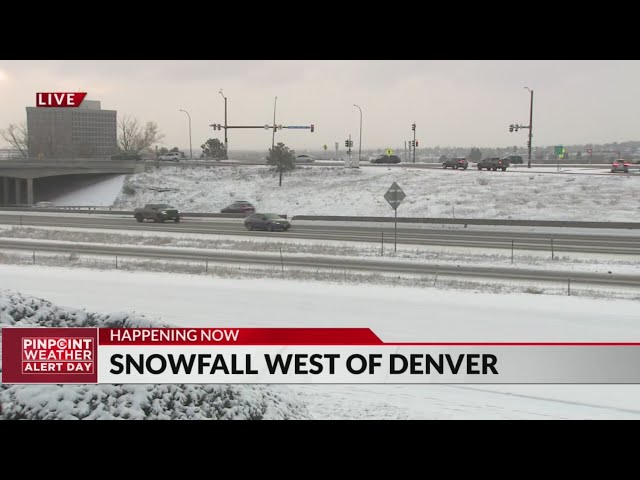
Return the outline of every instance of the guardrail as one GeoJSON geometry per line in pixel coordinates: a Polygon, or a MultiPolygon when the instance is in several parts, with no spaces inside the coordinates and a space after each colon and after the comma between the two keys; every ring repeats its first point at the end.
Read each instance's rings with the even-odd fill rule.
{"type": "MultiPolygon", "coordinates": [[[[584,221],[557,221],[535,220],[513,220],[491,219],[462,219],[440,218],[424,218],[398,217],[396,222],[401,223],[449,224],[476,225],[513,226],[567,227],[580,228],[640,229],[640,223],[632,222],[606,222],[584,221]]],[[[394,222],[394,217],[381,217],[333,216],[324,216],[296,215],[290,220],[328,221],[359,222],[394,222]]]]}
{"type": "MultiPolygon", "coordinates": [[[[49,207],[32,207],[28,205],[11,205],[13,206],[0,207],[0,212],[5,211],[35,212],[50,213],[85,213],[101,215],[133,215],[133,210],[118,210],[111,207],[93,206],[70,206],[47,208],[49,207]]],[[[197,212],[181,212],[182,217],[222,218],[246,218],[247,215],[239,213],[219,213],[197,212]]],[[[281,218],[287,218],[287,214],[281,214],[281,218]]]]}
{"type": "MultiPolygon", "coordinates": [[[[397,217],[397,223],[430,224],[486,225],[501,226],[527,226],[550,227],[589,228],[610,229],[640,229],[640,222],[613,222],[579,221],[524,220],[484,219],[469,219],[402,217],[397,217]]],[[[0,207],[0,211],[19,211],[61,213],[80,213],[126,215],[133,215],[133,210],[116,210],[111,207],[97,206],[63,206],[51,208],[40,208],[27,205],[15,205],[11,206],[0,207]]],[[[394,217],[358,216],[330,216],[294,215],[291,220],[351,222],[394,222],[394,217]]],[[[185,217],[222,218],[246,218],[245,214],[196,212],[181,212],[181,216],[185,217]]],[[[288,218],[287,214],[281,214],[281,218],[288,218]]]]}

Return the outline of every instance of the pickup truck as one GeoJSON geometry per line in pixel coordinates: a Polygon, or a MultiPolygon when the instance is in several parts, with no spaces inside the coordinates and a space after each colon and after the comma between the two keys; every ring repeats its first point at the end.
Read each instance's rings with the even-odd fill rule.
{"type": "Polygon", "coordinates": [[[487,158],[477,162],[477,166],[478,170],[484,169],[496,171],[500,169],[505,172],[509,166],[509,160],[505,159],[495,158],[487,158]]]}
{"type": "Polygon", "coordinates": [[[180,212],[176,208],[166,204],[148,204],[143,207],[134,209],[133,213],[136,220],[141,223],[146,219],[150,219],[156,222],[162,223],[166,220],[172,220],[176,223],[180,222],[180,212]]]}

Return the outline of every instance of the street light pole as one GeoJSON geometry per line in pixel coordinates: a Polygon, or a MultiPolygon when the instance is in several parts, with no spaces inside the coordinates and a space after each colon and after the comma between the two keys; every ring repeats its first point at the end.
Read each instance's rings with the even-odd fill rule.
{"type": "Polygon", "coordinates": [[[531,168],[531,162],[532,142],[532,135],[533,125],[532,121],[533,107],[533,96],[534,92],[527,87],[523,87],[530,92],[530,107],[529,130],[528,153],[528,168],[531,168]]]}
{"type": "Polygon", "coordinates": [[[221,94],[224,99],[225,108],[224,115],[224,119],[225,123],[224,125],[225,131],[224,142],[226,154],[226,155],[228,159],[228,147],[227,126],[228,128],[227,121],[227,98],[223,93],[222,89],[220,89],[219,93],[221,94]]]}
{"type": "Polygon", "coordinates": [[[192,153],[192,144],[191,125],[191,120],[189,112],[188,112],[185,110],[179,110],[187,114],[188,118],[189,130],[189,134],[190,154],[190,159],[192,159],[193,158],[192,153]]]}
{"type": "Polygon", "coordinates": [[[359,142],[359,157],[358,167],[360,164],[361,160],[361,156],[362,136],[362,111],[361,107],[355,104],[353,106],[357,107],[359,109],[360,113],[360,123],[359,142]]]}

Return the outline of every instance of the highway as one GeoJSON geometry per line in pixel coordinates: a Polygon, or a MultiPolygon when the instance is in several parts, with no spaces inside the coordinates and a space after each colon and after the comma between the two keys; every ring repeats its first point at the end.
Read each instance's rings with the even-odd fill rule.
{"type": "Polygon", "coordinates": [[[322,256],[285,256],[281,258],[279,254],[263,253],[205,251],[201,249],[194,249],[175,247],[159,247],[83,244],[85,243],[63,244],[53,241],[27,241],[20,239],[0,239],[0,249],[19,250],[23,251],[72,253],[88,255],[98,255],[195,261],[218,263],[244,264],[256,266],[290,267],[312,269],[327,269],[341,271],[377,272],[427,275],[432,274],[467,277],[538,281],[567,282],[570,277],[572,283],[613,286],[640,287],[640,275],[626,275],[591,272],[542,270],[515,268],[453,265],[423,264],[418,262],[406,261],[360,259],[322,256]]]}
{"type": "MultiPolygon", "coordinates": [[[[392,248],[394,240],[393,222],[382,226],[352,226],[324,224],[320,225],[305,221],[293,222],[291,230],[284,232],[250,232],[245,229],[241,219],[185,219],[180,223],[155,223],[151,222],[137,223],[134,218],[114,216],[86,215],[30,215],[0,214],[0,224],[11,225],[58,227],[59,228],[110,229],[132,232],[139,231],[154,231],[161,235],[165,232],[242,236],[247,238],[266,237],[276,239],[310,239],[315,240],[367,242],[381,244],[383,234],[385,248],[392,248]]],[[[399,244],[422,245],[432,245],[486,249],[509,249],[513,247],[518,250],[528,250],[551,251],[552,245],[555,252],[571,252],[640,255],[640,242],[638,237],[599,234],[547,233],[498,230],[491,231],[489,226],[481,230],[459,228],[455,229],[438,227],[410,228],[399,226],[397,230],[397,240],[399,244]]]]}

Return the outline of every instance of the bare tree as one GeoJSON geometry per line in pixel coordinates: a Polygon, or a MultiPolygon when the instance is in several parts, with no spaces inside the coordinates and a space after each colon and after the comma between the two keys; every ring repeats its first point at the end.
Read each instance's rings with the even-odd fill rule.
{"type": "Polygon", "coordinates": [[[24,122],[17,124],[11,124],[5,129],[0,130],[0,135],[13,149],[18,150],[23,158],[28,158],[28,139],[27,128],[24,122]]]}
{"type": "Polygon", "coordinates": [[[163,139],[165,134],[159,133],[158,126],[155,122],[149,121],[143,126],[139,123],[137,119],[128,115],[124,115],[118,122],[118,146],[121,151],[128,152],[138,153],[149,148],[163,139]]]}

